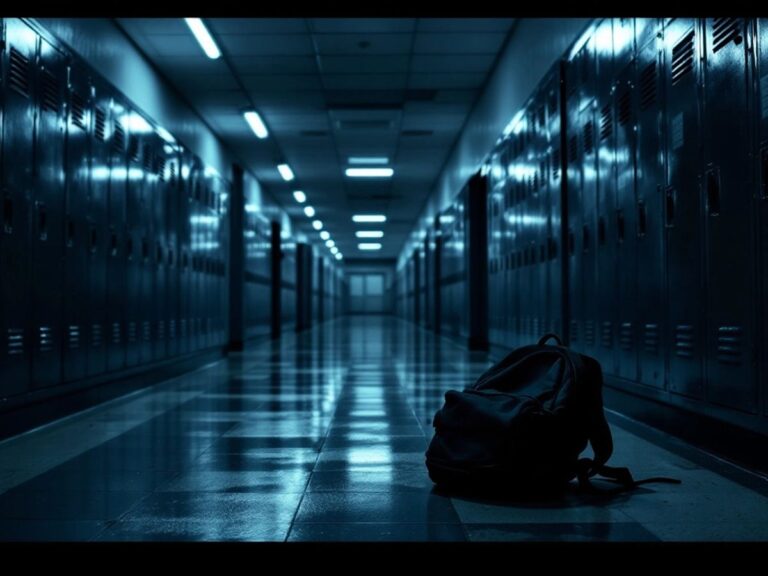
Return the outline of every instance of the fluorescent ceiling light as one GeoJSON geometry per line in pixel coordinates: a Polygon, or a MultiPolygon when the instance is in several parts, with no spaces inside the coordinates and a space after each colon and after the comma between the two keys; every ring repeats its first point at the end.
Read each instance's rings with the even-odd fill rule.
{"type": "Polygon", "coordinates": [[[358,223],[381,223],[386,222],[386,216],[381,214],[357,214],[352,216],[352,221],[358,223]]]}
{"type": "Polygon", "coordinates": [[[277,168],[280,174],[285,181],[289,181],[293,180],[295,176],[293,172],[288,164],[278,164],[277,168]]]}
{"type": "Polygon", "coordinates": [[[318,220],[314,220],[312,223],[312,225],[314,229],[319,231],[320,230],[323,228],[323,225],[322,221],[318,220]]]}
{"type": "Polygon", "coordinates": [[[245,119],[255,134],[259,139],[265,139],[268,135],[268,131],[259,114],[255,111],[247,111],[243,114],[245,119]]]}
{"type": "Polygon", "coordinates": [[[294,191],[293,194],[294,199],[300,204],[305,202],[306,200],[306,196],[304,192],[302,191],[294,191]]]}
{"type": "Polygon", "coordinates": [[[336,260],[342,260],[343,256],[340,252],[336,254],[335,255],[336,260]]]}
{"type": "Polygon", "coordinates": [[[359,243],[358,245],[358,249],[361,250],[379,250],[383,247],[381,243],[359,243]]]}
{"type": "Polygon", "coordinates": [[[356,237],[361,238],[382,238],[384,234],[383,231],[356,231],[356,237]]]}
{"type": "Polygon", "coordinates": [[[334,246],[330,248],[330,250],[333,255],[336,255],[339,251],[338,247],[334,246]]]}
{"type": "Polygon", "coordinates": [[[314,217],[315,213],[314,207],[310,206],[305,206],[304,211],[305,215],[310,218],[314,217]]]}
{"type": "Polygon", "coordinates": [[[320,232],[320,238],[324,241],[329,239],[330,238],[330,234],[328,231],[324,230],[320,232]]]}
{"type": "Polygon", "coordinates": [[[217,59],[221,56],[221,52],[204,24],[200,18],[185,18],[184,20],[194,35],[196,39],[207,56],[211,59],[217,59]]]}
{"type": "Polygon", "coordinates": [[[325,242],[325,243],[328,248],[332,248],[335,247],[335,243],[334,240],[330,239],[325,242]]]}
{"type": "Polygon", "coordinates": [[[349,157],[347,162],[351,165],[384,165],[388,164],[389,160],[387,157],[349,157]]]}
{"type": "Polygon", "coordinates": [[[347,177],[377,178],[388,178],[392,177],[394,172],[392,168],[347,168],[345,171],[347,177]]]}

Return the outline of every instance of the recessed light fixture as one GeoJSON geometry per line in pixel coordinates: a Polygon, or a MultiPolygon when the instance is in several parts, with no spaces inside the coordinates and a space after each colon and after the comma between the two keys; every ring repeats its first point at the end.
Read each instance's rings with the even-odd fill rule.
{"type": "Polygon", "coordinates": [[[383,247],[381,243],[359,243],[358,245],[358,249],[361,250],[373,251],[374,250],[379,250],[383,247]]]}
{"type": "Polygon", "coordinates": [[[389,159],[386,157],[348,157],[348,163],[351,165],[385,165],[389,163],[389,159]]]}
{"type": "Polygon", "coordinates": [[[243,113],[245,119],[255,134],[260,140],[268,137],[268,131],[260,116],[256,111],[250,110],[243,113]]]}
{"type": "Polygon", "coordinates": [[[339,251],[338,247],[334,246],[330,248],[331,253],[334,255],[336,255],[339,251]]]}
{"type": "Polygon", "coordinates": [[[343,258],[343,257],[342,253],[339,252],[335,254],[336,261],[337,260],[342,260],[343,258]]]}
{"type": "Polygon", "coordinates": [[[306,200],[306,196],[304,192],[302,191],[293,191],[293,196],[296,201],[301,204],[305,202],[306,200]]]}
{"type": "Polygon", "coordinates": [[[367,231],[356,231],[356,237],[361,238],[382,238],[384,234],[383,231],[376,231],[371,230],[367,231]]]}
{"type": "Polygon", "coordinates": [[[314,220],[312,223],[312,225],[314,229],[319,231],[320,230],[323,228],[323,225],[322,221],[318,220],[314,220]]]}
{"type": "Polygon", "coordinates": [[[381,214],[357,214],[352,216],[352,221],[358,223],[381,223],[386,222],[386,216],[381,214]]]}
{"type": "Polygon", "coordinates": [[[344,170],[347,177],[368,178],[388,178],[392,177],[394,172],[392,168],[348,168],[344,170]]]}
{"type": "Polygon", "coordinates": [[[200,18],[183,18],[201,47],[207,56],[211,59],[217,59],[221,56],[221,52],[204,24],[200,18]]]}
{"type": "Polygon", "coordinates": [[[324,230],[320,232],[320,238],[324,241],[329,239],[330,238],[330,234],[328,231],[324,230]]]}
{"type": "Polygon", "coordinates": [[[285,164],[278,164],[277,168],[280,174],[285,181],[291,181],[295,178],[294,174],[289,165],[284,163],[285,164]]]}
{"type": "Polygon", "coordinates": [[[315,209],[311,206],[307,206],[304,208],[304,212],[307,217],[310,218],[314,217],[315,213],[315,209]]]}
{"type": "Polygon", "coordinates": [[[336,245],[335,244],[334,240],[330,239],[328,239],[325,243],[325,244],[328,248],[332,248],[336,245]]]}

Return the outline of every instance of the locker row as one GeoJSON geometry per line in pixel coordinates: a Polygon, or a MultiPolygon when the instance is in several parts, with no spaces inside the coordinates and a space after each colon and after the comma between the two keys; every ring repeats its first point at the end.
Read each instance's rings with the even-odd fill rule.
{"type": "MultiPolygon", "coordinates": [[[[94,70],[29,20],[1,19],[0,73],[0,221],[0,269],[2,273],[0,309],[0,399],[12,407],[58,385],[63,392],[75,384],[228,343],[228,312],[230,183],[134,106],[94,70]]],[[[245,302],[249,335],[269,334],[272,305],[270,254],[274,249],[269,222],[247,222],[243,242],[247,246],[245,302]]],[[[278,237],[278,254],[282,254],[282,313],[287,326],[295,323],[295,273],[291,253],[295,239],[278,237]]],[[[324,259],[317,259],[329,292],[317,294],[332,302],[331,286],[340,291],[341,274],[324,259]]],[[[335,314],[329,302],[314,317],[327,319],[335,314]]]]}
{"type": "Polygon", "coordinates": [[[666,402],[766,431],[767,359],[765,340],[768,239],[768,76],[765,67],[768,50],[768,20],[732,18],[696,19],[646,19],[616,18],[596,21],[548,73],[499,138],[475,179],[482,179],[487,215],[482,223],[458,215],[468,203],[469,184],[404,253],[397,277],[398,313],[431,328],[465,338],[472,337],[472,325],[481,326],[480,339],[507,349],[529,343],[548,330],[562,334],[573,348],[599,359],[610,384],[666,402]],[[485,226],[487,325],[472,323],[469,291],[480,280],[469,272],[469,246],[465,228],[485,226]]]}

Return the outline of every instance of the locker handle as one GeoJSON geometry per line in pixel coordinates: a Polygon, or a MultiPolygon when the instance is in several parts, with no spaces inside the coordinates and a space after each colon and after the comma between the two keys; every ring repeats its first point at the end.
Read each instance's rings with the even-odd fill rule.
{"type": "Polygon", "coordinates": [[[98,240],[98,236],[97,231],[95,225],[91,225],[89,231],[89,249],[91,254],[95,254],[97,252],[98,240]]]}
{"type": "Polygon", "coordinates": [[[600,216],[598,220],[598,242],[600,246],[605,245],[606,241],[606,222],[604,216],[600,216]]]}
{"type": "Polygon", "coordinates": [[[75,223],[71,217],[67,217],[66,222],[66,246],[70,248],[74,246],[75,236],[75,223]]]}
{"type": "Polygon", "coordinates": [[[637,206],[638,210],[638,236],[643,237],[645,236],[647,228],[647,210],[645,202],[641,200],[639,201],[637,206]]]}
{"type": "Polygon", "coordinates": [[[768,199],[768,148],[763,148],[761,151],[761,183],[762,199],[768,199]]]}
{"type": "Polygon", "coordinates": [[[710,216],[715,216],[720,214],[720,182],[719,169],[713,168],[706,172],[706,180],[707,208],[710,216]]]}
{"type": "Polygon", "coordinates": [[[622,209],[617,209],[617,238],[619,243],[623,243],[625,239],[625,220],[624,215],[622,209]]]}
{"type": "Polygon", "coordinates": [[[110,238],[110,255],[113,257],[117,256],[118,252],[118,237],[116,233],[112,230],[110,238]]]}
{"type": "Polygon", "coordinates": [[[43,241],[47,241],[48,237],[47,222],[47,213],[46,209],[45,204],[41,202],[37,202],[36,204],[38,219],[38,234],[39,240],[43,241]]]}
{"type": "Polygon", "coordinates": [[[670,187],[665,190],[665,223],[666,227],[674,227],[675,214],[676,204],[676,193],[674,187],[670,187]]]}
{"type": "Polygon", "coordinates": [[[5,197],[3,201],[3,228],[5,233],[9,234],[13,233],[13,200],[9,197],[5,197]]]}

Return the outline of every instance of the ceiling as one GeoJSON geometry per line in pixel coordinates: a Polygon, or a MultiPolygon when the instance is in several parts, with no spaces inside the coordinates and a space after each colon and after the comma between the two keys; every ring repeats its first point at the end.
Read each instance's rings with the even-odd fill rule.
{"type": "Polygon", "coordinates": [[[283,19],[214,18],[205,20],[224,57],[209,61],[182,19],[117,19],[120,25],[154,64],[201,115],[223,141],[237,153],[282,206],[310,236],[318,237],[290,192],[302,189],[346,259],[361,257],[397,257],[509,33],[513,19],[438,19],[420,18],[366,19],[355,18],[283,19]],[[395,173],[391,180],[352,180],[344,176],[348,156],[387,156],[395,173]],[[359,252],[355,229],[382,229],[385,234],[380,252],[359,252]],[[253,106],[259,112],[270,131],[269,139],[258,140],[243,119],[242,111],[253,106]],[[352,213],[385,213],[386,224],[362,226],[351,222],[352,213]],[[281,160],[289,163],[297,177],[292,183],[284,182],[275,167],[281,160]]]}

